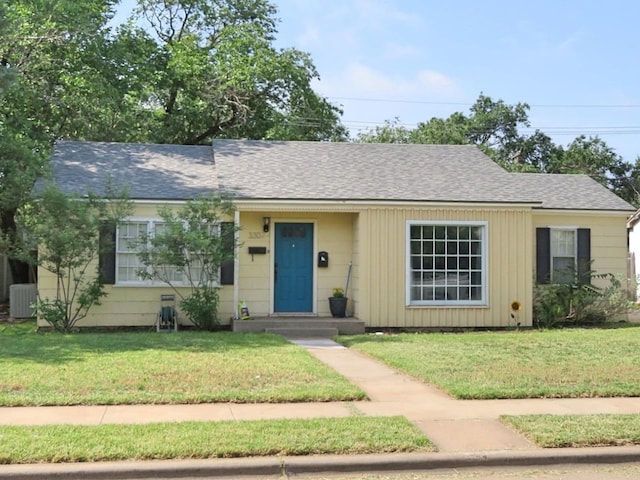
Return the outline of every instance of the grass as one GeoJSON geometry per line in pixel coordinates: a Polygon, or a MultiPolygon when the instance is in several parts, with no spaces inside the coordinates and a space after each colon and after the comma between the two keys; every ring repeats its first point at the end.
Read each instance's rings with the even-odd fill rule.
{"type": "Polygon", "coordinates": [[[124,460],[235,457],[278,455],[349,454],[434,451],[434,447],[418,429],[403,417],[351,417],[298,420],[246,421],[162,423],[135,425],[0,427],[0,463],[85,462],[124,460]]]}
{"type": "Polygon", "coordinates": [[[370,355],[423,381],[433,384],[454,396],[463,399],[479,399],[589,397],[640,396],[640,332],[640,328],[634,326],[627,328],[576,329],[543,331],[483,332],[456,334],[416,334],[347,336],[338,338],[344,345],[370,355]]]}
{"type": "Polygon", "coordinates": [[[16,325],[0,325],[0,406],[119,404],[172,404],[227,402],[241,403],[268,402],[343,401],[364,399],[366,394],[305,351],[276,335],[221,332],[214,333],[185,331],[167,334],[149,333],[85,333],[66,335],[54,333],[36,334],[33,321],[16,325]]]}
{"type": "Polygon", "coordinates": [[[597,415],[543,415],[505,416],[501,417],[502,421],[510,425],[540,446],[549,448],[570,447],[640,445],[640,414],[599,414],[597,415]]]}

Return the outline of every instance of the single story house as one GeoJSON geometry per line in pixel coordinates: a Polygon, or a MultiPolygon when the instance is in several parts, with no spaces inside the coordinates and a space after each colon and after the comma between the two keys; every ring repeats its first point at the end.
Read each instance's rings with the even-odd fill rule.
{"type": "MultiPolygon", "coordinates": [[[[136,211],[118,227],[108,296],[78,326],[134,326],[155,325],[161,294],[171,293],[166,285],[138,278],[136,253],[128,250],[126,240],[154,227],[158,205],[177,205],[199,195],[215,192],[233,197],[237,210],[232,220],[240,229],[234,264],[223,272],[220,288],[220,319],[227,325],[237,316],[239,302],[245,301],[253,317],[297,316],[301,318],[330,316],[328,299],[334,287],[348,287],[348,315],[364,321],[366,328],[496,328],[513,326],[510,306],[515,300],[522,305],[518,320],[522,326],[531,326],[534,284],[560,280],[567,268],[585,268],[589,263],[595,272],[627,275],[627,219],[635,209],[588,176],[508,173],[474,146],[381,144],[228,140],[214,140],[212,146],[130,144],[59,141],[52,156],[53,181],[66,192],[99,191],[107,174],[116,184],[127,185],[136,211]]],[[[52,297],[55,281],[47,271],[38,272],[39,295],[52,297]]]]}

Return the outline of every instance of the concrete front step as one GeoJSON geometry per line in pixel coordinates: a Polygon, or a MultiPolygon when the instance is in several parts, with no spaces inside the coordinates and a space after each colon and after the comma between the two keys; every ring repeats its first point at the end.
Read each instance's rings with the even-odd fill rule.
{"type": "Polygon", "coordinates": [[[339,334],[338,328],[267,328],[264,332],[281,335],[290,338],[331,338],[339,334]]]}
{"type": "MultiPolygon", "coordinates": [[[[235,332],[260,332],[271,331],[275,329],[294,330],[304,332],[323,331],[328,329],[338,331],[332,335],[341,334],[345,335],[354,334],[360,334],[365,332],[365,326],[364,321],[353,318],[313,317],[260,317],[247,320],[233,320],[231,329],[235,332]]],[[[303,336],[310,336],[310,333],[303,336]]]]}

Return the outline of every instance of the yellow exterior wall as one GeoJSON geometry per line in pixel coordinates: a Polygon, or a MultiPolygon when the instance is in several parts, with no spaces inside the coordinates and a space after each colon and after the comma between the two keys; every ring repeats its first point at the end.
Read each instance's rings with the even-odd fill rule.
{"type": "MultiPolygon", "coordinates": [[[[368,328],[442,328],[507,327],[515,325],[510,316],[510,303],[516,300],[524,304],[518,319],[523,327],[532,325],[532,302],[535,272],[535,227],[571,226],[591,229],[591,252],[594,270],[599,273],[626,274],[626,214],[615,214],[532,210],[530,206],[425,206],[414,204],[387,206],[332,204],[311,204],[289,205],[252,202],[240,206],[238,216],[240,224],[236,279],[236,285],[225,285],[220,288],[219,319],[227,326],[237,310],[236,300],[246,300],[253,317],[273,315],[274,225],[280,222],[309,222],[314,224],[314,286],[313,313],[322,316],[330,316],[327,298],[334,287],[345,287],[350,261],[352,265],[348,296],[348,313],[364,321],[368,328]],[[407,306],[406,295],[407,221],[474,221],[487,223],[487,305],[475,307],[407,306]],[[317,267],[317,254],[320,250],[329,252],[329,268],[317,267]],[[250,246],[267,247],[267,253],[252,256],[247,252],[250,246]],[[263,217],[270,217],[270,232],[263,232],[263,217]]],[[[169,286],[159,284],[152,286],[106,286],[107,295],[78,326],[154,326],[160,306],[160,295],[173,293],[169,286]]],[[[55,276],[41,269],[37,272],[40,297],[55,297],[55,276]]],[[[132,218],[159,218],[155,205],[137,204],[132,218]]],[[[39,326],[47,325],[40,319],[39,326]]]]}
{"type": "Polygon", "coordinates": [[[313,312],[321,316],[330,315],[327,297],[331,295],[333,287],[345,287],[349,263],[353,257],[353,226],[356,215],[352,213],[294,212],[260,211],[260,212],[240,212],[239,287],[239,300],[246,302],[252,316],[266,316],[273,313],[274,232],[276,223],[293,222],[314,223],[314,276],[315,280],[313,312]],[[325,268],[317,267],[317,254],[321,250],[329,253],[329,266],[325,268]],[[267,255],[249,255],[248,246],[264,246],[268,248],[267,255]],[[271,226],[269,233],[263,233],[263,217],[270,217],[271,226]]]}
{"type": "MultiPolygon", "coordinates": [[[[104,285],[107,296],[102,298],[100,305],[95,305],[90,309],[87,317],[75,325],[79,327],[112,327],[127,326],[142,327],[147,326],[151,328],[155,326],[161,304],[160,297],[164,294],[174,294],[178,306],[179,296],[166,284],[159,283],[155,285],[134,286],[126,285],[104,285]]],[[[219,318],[222,324],[229,323],[229,318],[234,311],[233,300],[233,285],[225,285],[220,288],[219,318]]],[[[54,275],[40,267],[38,271],[38,293],[41,298],[55,298],[56,292],[56,280],[54,275]]],[[[149,219],[159,219],[156,205],[150,204],[135,204],[130,218],[149,219]]],[[[191,324],[184,316],[179,314],[179,323],[186,325],[191,324]]],[[[49,326],[44,320],[38,319],[38,326],[49,326]]],[[[188,294],[188,288],[179,289],[184,295],[188,294]]],[[[90,270],[94,272],[98,262],[90,270]]]]}
{"type": "Polygon", "coordinates": [[[360,215],[358,233],[360,253],[358,300],[358,316],[366,322],[367,327],[418,328],[449,328],[506,327],[514,324],[510,317],[510,303],[515,300],[521,301],[524,307],[518,318],[523,326],[531,325],[532,281],[532,259],[530,253],[533,245],[530,208],[473,208],[469,207],[451,208],[418,207],[410,208],[390,207],[365,209],[360,215]],[[487,222],[488,260],[488,271],[487,306],[473,307],[406,306],[406,227],[407,221],[457,221],[487,222]]]}
{"type": "MultiPolygon", "coordinates": [[[[591,246],[592,270],[597,274],[611,273],[624,282],[627,275],[627,238],[626,221],[629,214],[621,213],[597,213],[555,212],[536,210],[533,216],[534,229],[546,227],[564,227],[587,228],[591,229],[591,246]]],[[[533,261],[535,267],[535,233],[534,235],[533,261]]],[[[593,283],[603,285],[602,280],[596,278],[593,283]]]]}

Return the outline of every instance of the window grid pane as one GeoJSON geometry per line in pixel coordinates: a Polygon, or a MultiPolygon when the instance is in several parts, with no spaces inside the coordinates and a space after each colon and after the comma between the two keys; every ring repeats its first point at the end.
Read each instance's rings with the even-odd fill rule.
{"type": "Polygon", "coordinates": [[[573,283],[576,269],[576,230],[551,229],[551,275],[553,283],[573,283]]]}
{"type": "Polygon", "coordinates": [[[117,277],[118,281],[142,281],[139,275],[139,271],[144,267],[138,258],[137,253],[139,243],[147,231],[147,222],[129,222],[118,225],[117,246],[116,244],[117,258],[117,277]]]}
{"type": "Polygon", "coordinates": [[[483,261],[482,257],[483,227],[479,226],[434,225],[411,225],[410,232],[411,301],[428,301],[447,302],[482,301],[483,291],[483,261]]]}

